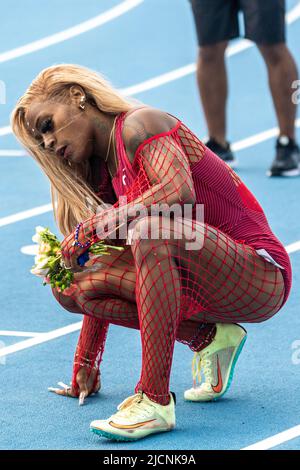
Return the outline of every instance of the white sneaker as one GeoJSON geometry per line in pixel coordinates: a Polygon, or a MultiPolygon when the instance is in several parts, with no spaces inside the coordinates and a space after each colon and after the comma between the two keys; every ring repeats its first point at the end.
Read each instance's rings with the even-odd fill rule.
{"type": "Polygon", "coordinates": [[[199,352],[195,352],[192,364],[193,388],[185,391],[184,396],[185,400],[202,402],[209,401],[215,401],[225,394],[229,388],[233,377],[234,368],[247,337],[246,330],[237,324],[222,324],[218,323],[216,326],[216,334],[212,342],[205,348],[199,352]],[[205,381],[202,381],[201,370],[204,372],[205,381]]]}
{"type": "Polygon", "coordinates": [[[105,420],[95,420],[90,425],[90,430],[95,433],[104,437],[120,441],[130,441],[140,439],[152,434],[172,430],[175,426],[176,421],[175,416],[175,405],[176,401],[175,394],[170,393],[170,404],[163,406],[149,399],[145,393],[139,392],[123,401],[118,407],[118,412],[105,420]]]}

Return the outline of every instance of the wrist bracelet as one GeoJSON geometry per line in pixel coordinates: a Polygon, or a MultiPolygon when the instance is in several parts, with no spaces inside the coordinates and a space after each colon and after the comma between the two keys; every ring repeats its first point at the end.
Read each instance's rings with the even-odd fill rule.
{"type": "Polygon", "coordinates": [[[83,244],[78,240],[80,227],[84,224],[81,222],[76,226],[75,235],[75,239],[73,243],[73,246],[78,246],[82,248],[86,248],[90,246],[91,242],[89,241],[83,244]]]}

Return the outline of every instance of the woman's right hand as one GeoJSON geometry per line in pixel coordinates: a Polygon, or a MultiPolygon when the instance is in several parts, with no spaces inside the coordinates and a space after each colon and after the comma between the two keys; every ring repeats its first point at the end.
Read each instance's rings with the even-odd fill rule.
{"type": "Polygon", "coordinates": [[[88,371],[85,367],[81,367],[78,371],[76,376],[76,380],[78,387],[77,391],[72,385],[68,386],[60,382],[57,384],[64,388],[59,388],[49,387],[48,390],[59,395],[76,398],[79,397],[79,405],[83,405],[85,398],[92,394],[99,392],[100,388],[101,388],[100,373],[98,369],[93,369],[90,374],[89,378],[87,379],[88,375],[88,371]]]}

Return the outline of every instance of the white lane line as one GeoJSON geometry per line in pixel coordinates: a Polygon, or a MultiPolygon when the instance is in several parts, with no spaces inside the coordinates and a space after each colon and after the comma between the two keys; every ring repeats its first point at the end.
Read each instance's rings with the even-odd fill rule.
{"type": "MultiPolygon", "coordinates": [[[[237,151],[239,151],[258,144],[267,140],[275,137],[278,136],[279,131],[279,127],[275,127],[273,128],[272,128],[262,132],[246,138],[236,142],[232,144],[232,150],[237,151]]],[[[300,127],[300,118],[298,118],[295,122],[295,127],[300,127]]]]}
{"type": "Polygon", "coordinates": [[[0,129],[0,136],[5,136],[3,135],[11,134],[12,132],[12,130],[10,126],[6,126],[1,128],[0,129]]]}
{"type": "MultiPolygon", "coordinates": [[[[134,85],[120,90],[127,95],[132,95],[140,93],[160,86],[175,80],[182,78],[195,72],[196,70],[196,63],[192,63],[182,67],[147,80],[139,84],[134,85]]],[[[254,43],[245,39],[243,39],[229,46],[226,51],[226,56],[230,57],[254,46],[254,43]]],[[[286,23],[291,24],[300,18],[300,2],[286,14],[286,23]]]]}
{"type": "Polygon", "coordinates": [[[24,150],[13,150],[9,149],[5,150],[4,148],[4,150],[0,150],[0,157],[22,157],[29,156],[29,154],[24,150]]]}
{"type": "Polygon", "coordinates": [[[125,95],[129,96],[144,92],[149,90],[171,82],[191,74],[196,71],[196,64],[192,63],[169,72],[160,75],[156,77],[152,78],[140,83],[120,90],[125,95]]]}
{"type": "Polygon", "coordinates": [[[22,341],[18,342],[15,344],[8,346],[0,348],[0,357],[5,357],[11,354],[31,347],[36,345],[50,341],[63,336],[79,330],[82,325],[82,321],[74,323],[58,329],[56,329],[46,333],[42,333],[35,337],[22,341]]]}
{"type": "MultiPolygon", "coordinates": [[[[279,130],[278,126],[265,131],[261,132],[240,140],[234,143],[232,143],[231,147],[233,151],[240,151],[263,142],[272,138],[278,136],[279,130]]],[[[24,157],[24,156],[28,157],[30,155],[24,150],[0,150],[0,157],[24,157]]],[[[295,127],[300,128],[300,117],[295,122],[295,127]]]]}
{"type": "Polygon", "coordinates": [[[0,330],[0,336],[6,336],[25,337],[35,337],[40,335],[43,333],[29,332],[20,331],[8,330],[0,330]]]}
{"type": "MultiPolygon", "coordinates": [[[[140,83],[120,90],[124,94],[129,96],[144,92],[176,80],[182,78],[195,72],[197,67],[195,62],[166,73],[162,74],[158,76],[140,83]]],[[[229,57],[241,52],[246,49],[253,46],[253,43],[247,40],[241,40],[236,44],[234,44],[228,47],[226,54],[229,57]]]]}
{"type": "Polygon", "coordinates": [[[294,22],[299,18],[300,14],[300,2],[298,2],[298,4],[287,13],[286,18],[287,23],[290,24],[294,22]]]}
{"type": "MultiPolygon", "coordinates": [[[[187,65],[166,73],[132,86],[119,90],[128,96],[143,92],[160,86],[193,73],[196,71],[196,63],[192,63],[187,65]]],[[[232,56],[254,46],[253,42],[243,39],[234,44],[229,46],[225,54],[229,57],[232,56]]],[[[296,21],[300,16],[300,3],[291,10],[291,11],[286,14],[286,21],[288,25],[296,21]]],[[[4,127],[0,128],[0,136],[13,133],[9,125],[4,127]]]]}
{"type": "Polygon", "coordinates": [[[298,241],[293,243],[286,246],[285,248],[288,254],[291,254],[295,252],[300,250],[300,240],[298,241]]]}
{"type": "Polygon", "coordinates": [[[120,4],[95,17],[60,32],[35,41],[25,45],[0,54],[0,63],[1,63],[26,55],[31,53],[62,42],[94,29],[122,15],[142,3],[145,0],[125,0],[120,4]]]}
{"type": "Polygon", "coordinates": [[[268,438],[258,442],[242,449],[240,450],[267,450],[275,447],[283,443],[300,436],[300,425],[296,426],[268,438]]]}
{"type": "Polygon", "coordinates": [[[40,206],[14,214],[1,218],[0,219],[0,227],[8,225],[16,222],[22,220],[38,215],[51,211],[52,211],[52,204],[50,203],[45,205],[40,206]]]}

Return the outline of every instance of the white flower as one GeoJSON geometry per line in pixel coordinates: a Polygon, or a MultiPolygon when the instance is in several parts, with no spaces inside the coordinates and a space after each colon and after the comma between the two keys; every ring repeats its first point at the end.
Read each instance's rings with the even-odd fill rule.
{"type": "Polygon", "coordinates": [[[49,267],[47,267],[48,259],[47,257],[35,257],[35,261],[38,261],[33,267],[30,271],[31,273],[40,277],[46,277],[49,271],[49,267]]]}
{"type": "Polygon", "coordinates": [[[40,256],[39,261],[36,266],[40,268],[43,268],[47,266],[48,262],[49,261],[47,257],[41,257],[40,256]]]}
{"type": "Polygon", "coordinates": [[[40,234],[38,233],[40,233],[45,231],[46,229],[46,228],[41,226],[37,226],[35,227],[36,233],[40,234]]]}
{"type": "Polygon", "coordinates": [[[40,234],[46,230],[46,228],[41,226],[36,226],[35,229],[36,233],[35,234],[32,238],[32,241],[39,244],[42,243],[41,235],[40,234]]]}
{"type": "Polygon", "coordinates": [[[50,251],[51,251],[51,245],[48,243],[42,242],[40,245],[39,249],[39,253],[42,254],[44,254],[50,251]]]}
{"type": "Polygon", "coordinates": [[[48,272],[49,272],[49,268],[42,269],[37,266],[36,266],[30,270],[31,273],[39,277],[43,277],[47,276],[48,272]]]}
{"type": "Polygon", "coordinates": [[[35,256],[34,261],[35,261],[35,265],[41,264],[46,265],[48,262],[48,257],[44,255],[38,254],[39,255],[35,256]]]}
{"type": "Polygon", "coordinates": [[[52,242],[46,242],[42,239],[44,234],[53,235],[48,228],[45,228],[41,226],[35,226],[35,233],[32,238],[33,242],[37,243],[36,250],[36,255],[34,259],[35,263],[30,272],[35,275],[44,278],[50,274],[51,270],[51,264],[56,261],[55,257],[59,247],[59,243],[57,240],[58,247],[56,247],[55,242],[52,247],[52,242]]]}
{"type": "Polygon", "coordinates": [[[37,233],[33,236],[32,237],[32,241],[38,244],[39,244],[43,241],[42,240],[39,234],[37,233]]]}

